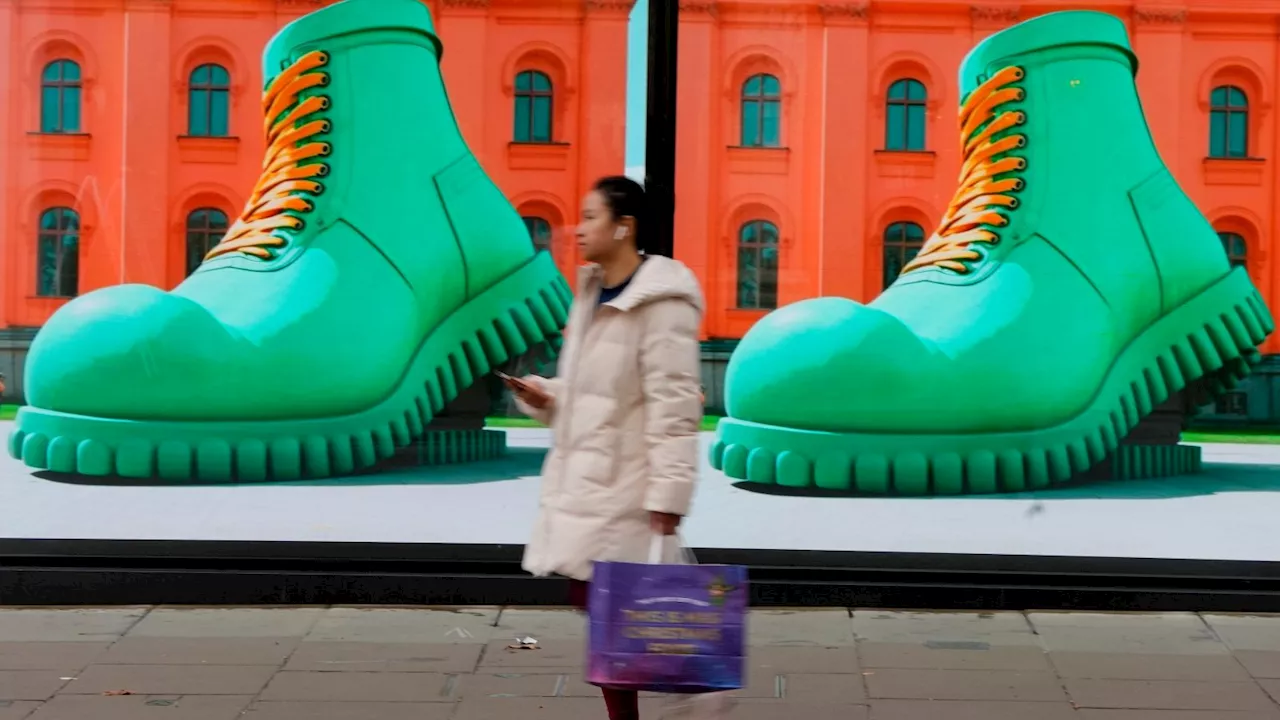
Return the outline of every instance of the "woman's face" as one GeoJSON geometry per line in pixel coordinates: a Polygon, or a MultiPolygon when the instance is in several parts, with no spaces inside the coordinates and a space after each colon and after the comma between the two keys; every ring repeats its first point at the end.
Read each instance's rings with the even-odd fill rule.
{"type": "Polygon", "coordinates": [[[581,217],[577,230],[578,244],[582,258],[588,262],[600,262],[612,256],[619,246],[623,244],[624,238],[617,237],[626,227],[615,221],[603,195],[599,192],[593,190],[586,195],[583,202],[581,217]]]}

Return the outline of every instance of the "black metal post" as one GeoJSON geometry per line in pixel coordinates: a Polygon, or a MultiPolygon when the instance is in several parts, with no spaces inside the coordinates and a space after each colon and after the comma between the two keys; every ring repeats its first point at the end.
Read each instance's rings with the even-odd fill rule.
{"type": "Polygon", "coordinates": [[[652,253],[672,257],[674,247],[677,75],[679,0],[649,0],[648,15],[648,67],[646,120],[645,185],[652,215],[649,219],[649,232],[654,242],[652,253]]]}

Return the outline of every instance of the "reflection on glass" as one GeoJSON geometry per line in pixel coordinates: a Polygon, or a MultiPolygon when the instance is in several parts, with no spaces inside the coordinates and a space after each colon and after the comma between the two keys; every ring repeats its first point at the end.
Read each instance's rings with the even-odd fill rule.
{"type": "Polygon", "coordinates": [[[890,87],[887,95],[885,149],[899,151],[925,151],[925,135],[927,91],[922,83],[914,79],[903,79],[894,82],[890,87]]]}
{"type": "Polygon", "coordinates": [[[1220,86],[1212,90],[1210,97],[1210,157],[1221,158],[1241,158],[1248,157],[1247,141],[1249,108],[1247,95],[1239,88],[1234,86],[1220,86]]]}
{"type": "Polygon", "coordinates": [[[743,85],[741,106],[742,106],[741,147],[778,147],[780,143],[780,83],[777,77],[769,74],[757,74],[747,79],[743,85]]]}
{"type": "Polygon", "coordinates": [[[188,135],[193,136],[224,137],[228,135],[229,121],[229,106],[230,76],[225,68],[216,64],[206,64],[198,67],[191,73],[189,88],[189,108],[188,135]]]}
{"type": "Polygon", "coordinates": [[[551,224],[546,219],[535,216],[526,216],[522,218],[526,227],[536,251],[546,251],[550,252],[552,249],[552,235],[551,224]]]}
{"type": "Polygon", "coordinates": [[[44,133],[78,133],[81,129],[81,99],[82,87],[80,66],[72,60],[60,59],[50,63],[44,68],[41,78],[41,122],[40,131],[44,133]]]}
{"type": "Polygon", "coordinates": [[[1219,232],[1218,235],[1228,256],[1229,262],[1231,267],[1243,267],[1247,266],[1247,245],[1244,238],[1240,234],[1231,232],[1219,232]]]}
{"type": "Polygon", "coordinates": [[[79,215],[73,210],[64,206],[46,209],[40,216],[37,243],[37,294],[42,297],[75,297],[78,293],[78,263],[79,215]]]}
{"type": "Polygon", "coordinates": [[[187,217],[186,228],[186,254],[187,260],[186,271],[188,276],[197,269],[207,254],[221,241],[229,226],[227,215],[217,208],[201,208],[191,212],[187,217]]]}
{"type": "Polygon", "coordinates": [[[552,143],[553,86],[548,76],[542,72],[530,70],[518,73],[515,82],[515,114],[514,141],[522,143],[552,143]]]}
{"type": "Polygon", "coordinates": [[[912,222],[896,222],[887,226],[883,235],[884,256],[883,261],[883,287],[887,289],[896,279],[906,264],[916,257],[924,243],[924,232],[920,225],[912,222]]]}
{"type": "Polygon", "coordinates": [[[741,309],[773,309],[777,307],[778,257],[778,229],[773,223],[765,220],[752,220],[743,224],[738,234],[737,289],[737,306],[741,309]]]}

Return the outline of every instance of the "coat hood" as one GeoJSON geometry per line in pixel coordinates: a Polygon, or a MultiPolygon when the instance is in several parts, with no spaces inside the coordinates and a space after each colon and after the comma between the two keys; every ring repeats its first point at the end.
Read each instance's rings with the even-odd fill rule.
{"type": "MultiPolygon", "coordinates": [[[[619,296],[606,304],[624,312],[655,301],[666,299],[682,299],[694,306],[700,314],[704,312],[704,299],[696,276],[687,266],[676,260],[663,256],[654,255],[647,257],[637,270],[630,283],[619,296]]],[[[592,293],[598,292],[604,274],[599,265],[589,264],[582,267],[579,274],[579,287],[592,293]]]]}

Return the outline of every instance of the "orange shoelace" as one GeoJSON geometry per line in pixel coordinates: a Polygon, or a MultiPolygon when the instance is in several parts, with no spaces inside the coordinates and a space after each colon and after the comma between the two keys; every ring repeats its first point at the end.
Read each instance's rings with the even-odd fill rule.
{"type": "Polygon", "coordinates": [[[314,136],[331,130],[329,120],[315,120],[299,125],[300,120],[330,107],[328,97],[311,96],[299,102],[300,94],[311,88],[328,84],[328,74],[314,70],[328,63],[327,53],[315,51],[301,57],[271,81],[263,97],[264,127],[267,144],[261,175],[241,214],[222,239],[206,256],[205,260],[236,252],[267,259],[273,256],[268,248],[283,246],[287,240],[272,233],[278,229],[300,230],[305,223],[294,214],[313,210],[313,203],[299,193],[320,194],[324,188],[312,178],[328,175],[328,164],[316,162],[302,164],[313,158],[330,155],[331,147],[327,142],[309,141],[314,136]]]}
{"type": "Polygon", "coordinates": [[[996,113],[996,109],[1005,104],[1022,100],[1025,96],[1023,89],[1005,87],[1025,77],[1022,68],[1010,67],[1001,70],[977,87],[963,103],[959,117],[960,135],[964,159],[956,192],[936,231],[913,260],[906,264],[902,273],[934,265],[965,274],[969,269],[965,262],[981,259],[981,254],[969,246],[974,243],[996,244],[999,238],[989,227],[1004,227],[1009,219],[999,211],[1017,208],[1018,200],[1010,194],[1024,188],[1023,179],[998,176],[1026,169],[1026,160],[1019,157],[993,158],[1026,145],[1025,135],[1015,133],[993,141],[993,136],[1025,122],[1025,115],[1020,111],[996,113]]]}

